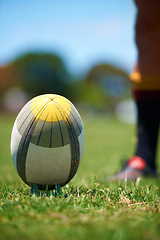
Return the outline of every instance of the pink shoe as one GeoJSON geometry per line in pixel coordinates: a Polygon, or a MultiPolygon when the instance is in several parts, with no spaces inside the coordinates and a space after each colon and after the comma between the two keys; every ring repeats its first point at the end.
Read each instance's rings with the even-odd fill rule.
{"type": "Polygon", "coordinates": [[[145,161],[141,157],[137,156],[133,156],[133,157],[129,159],[129,160],[125,165],[123,169],[118,173],[112,176],[111,179],[114,180],[128,180],[128,181],[137,179],[139,177],[157,177],[156,169],[153,169],[149,167],[145,161]]]}

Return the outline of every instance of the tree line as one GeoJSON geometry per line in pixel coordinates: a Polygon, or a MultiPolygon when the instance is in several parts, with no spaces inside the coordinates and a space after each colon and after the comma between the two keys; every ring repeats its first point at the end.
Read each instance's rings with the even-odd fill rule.
{"type": "Polygon", "coordinates": [[[9,89],[16,87],[20,88],[23,91],[31,98],[38,95],[48,93],[54,93],[62,95],[74,102],[84,102],[95,106],[102,105],[112,104],[118,101],[122,98],[129,96],[129,85],[128,76],[126,72],[122,69],[106,63],[93,66],[83,79],[81,76],[77,82],[74,77],[68,70],[65,65],[61,57],[54,54],[46,53],[28,53],[15,59],[15,60],[4,66],[0,66],[0,92],[1,100],[9,89]]]}

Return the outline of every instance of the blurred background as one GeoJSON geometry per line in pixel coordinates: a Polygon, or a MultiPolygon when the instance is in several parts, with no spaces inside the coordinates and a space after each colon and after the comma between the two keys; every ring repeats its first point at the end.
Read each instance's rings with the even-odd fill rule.
{"type": "Polygon", "coordinates": [[[28,100],[39,94],[52,93],[63,95],[73,102],[81,111],[91,116],[98,114],[102,114],[115,115],[123,121],[129,123],[134,123],[136,115],[136,109],[131,95],[130,84],[128,77],[134,66],[136,60],[137,54],[134,37],[134,30],[136,10],[133,0],[125,0],[121,1],[113,0],[98,0],[81,1],[65,0],[61,1],[49,0],[22,1],[0,0],[0,113],[8,112],[17,113],[28,100]]]}

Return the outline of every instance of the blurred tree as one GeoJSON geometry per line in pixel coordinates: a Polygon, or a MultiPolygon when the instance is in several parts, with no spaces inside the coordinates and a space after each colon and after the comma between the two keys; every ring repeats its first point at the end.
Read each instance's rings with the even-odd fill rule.
{"type": "Polygon", "coordinates": [[[97,65],[91,69],[87,76],[86,80],[89,82],[93,82],[96,83],[101,86],[104,90],[107,96],[109,96],[115,98],[120,98],[126,96],[128,96],[130,87],[130,84],[128,80],[128,74],[123,70],[112,65],[106,64],[99,64],[101,65],[97,65]]]}
{"type": "Polygon", "coordinates": [[[0,67],[0,93],[3,95],[4,92],[10,88],[19,85],[19,83],[17,73],[12,64],[7,64],[9,65],[1,66],[0,67]]]}
{"type": "Polygon", "coordinates": [[[3,99],[5,95],[6,92],[11,88],[19,85],[18,79],[19,79],[15,70],[12,65],[13,64],[9,64],[5,66],[0,66],[0,109],[3,109],[3,99]]]}
{"type": "Polygon", "coordinates": [[[79,102],[84,102],[90,105],[92,105],[96,107],[99,107],[103,105],[106,101],[106,96],[102,88],[93,82],[89,82],[82,80],[80,80],[80,81],[72,83],[72,87],[74,94],[74,101],[79,102]]]}
{"type": "Polygon", "coordinates": [[[103,98],[106,101],[103,101],[103,105],[105,105],[108,111],[112,113],[114,113],[117,105],[122,99],[131,97],[130,96],[130,83],[128,78],[128,74],[123,70],[119,68],[112,65],[106,64],[101,64],[94,66],[89,72],[86,78],[86,82],[91,84],[92,83],[93,84],[102,90],[103,94],[103,98]],[[104,97],[105,94],[105,98],[104,97]]]}
{"type": "Polygon", "coordinates": [[[107,64],[101,64],[94,67],[90,70],[85,79],[82,77],[78,76],[78,81],[74,76],[70,76],[61,58],[56,55],[44,53],[28,53],[28,54],[21,56],[9,64],[0,68],[0,101],[1,101],[5,92],[12,88],[16,87],[29,95],[29,98],[33,97],[37,95],[48,93],[53,93],[62,95],[66,97],[75,103],[76,102],[86,103],[95,107],[114,108],[118,101],[128,95],[129,89],[129,84],[128,77],[127,73],[123,70],[114,66],[107,64]]]}
{"type": "Polygon", "coordinates": [[[66,96],[70,94],[69,84],[70,78],[68,73],[61,59],[57,56],[52,54],[34,53],[30,53],[15,60],[12,64],[13,66],[21,77],[21,86],[23,90],[33,96],[46,93],[53,93],[60,94],[66,96]]]}

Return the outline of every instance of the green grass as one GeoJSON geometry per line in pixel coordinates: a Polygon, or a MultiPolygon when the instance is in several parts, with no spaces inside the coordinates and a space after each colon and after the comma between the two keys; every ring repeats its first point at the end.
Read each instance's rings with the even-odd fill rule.
{"type": "MultiPolygon", "coordinates": [[[[58,239],[103,239],[126,240],[139,239],[158,240],[160,233],[160,179],[143,179],[139,182],[125,183],[118,182],[114,183],[110,181],[103,183],[103,177],[109,176],[120,168],[121,159],[127,159],[133,153],[136,141],[135,137],[135,126],[124,124],[115,119],[103,117],[88,118],[84,117],[85,135],[85,150],[83,160],[75,177],[68,185],[62,188],[63,197],[59,198],[43,195],[41,198],[30,194],[29,187],[24,184],[18,176],[13,166],[10,154],[10,137],[13,124],[15,117],[8,115],[0,115],[0,200],[0,239],[28,239],[32,240],[47,239],[51,240],[58,239]],[[65,199],[64,194],[68,194],[65,199]]],[[[158,154],[159,163],[160,158],[158,154]]]]}

